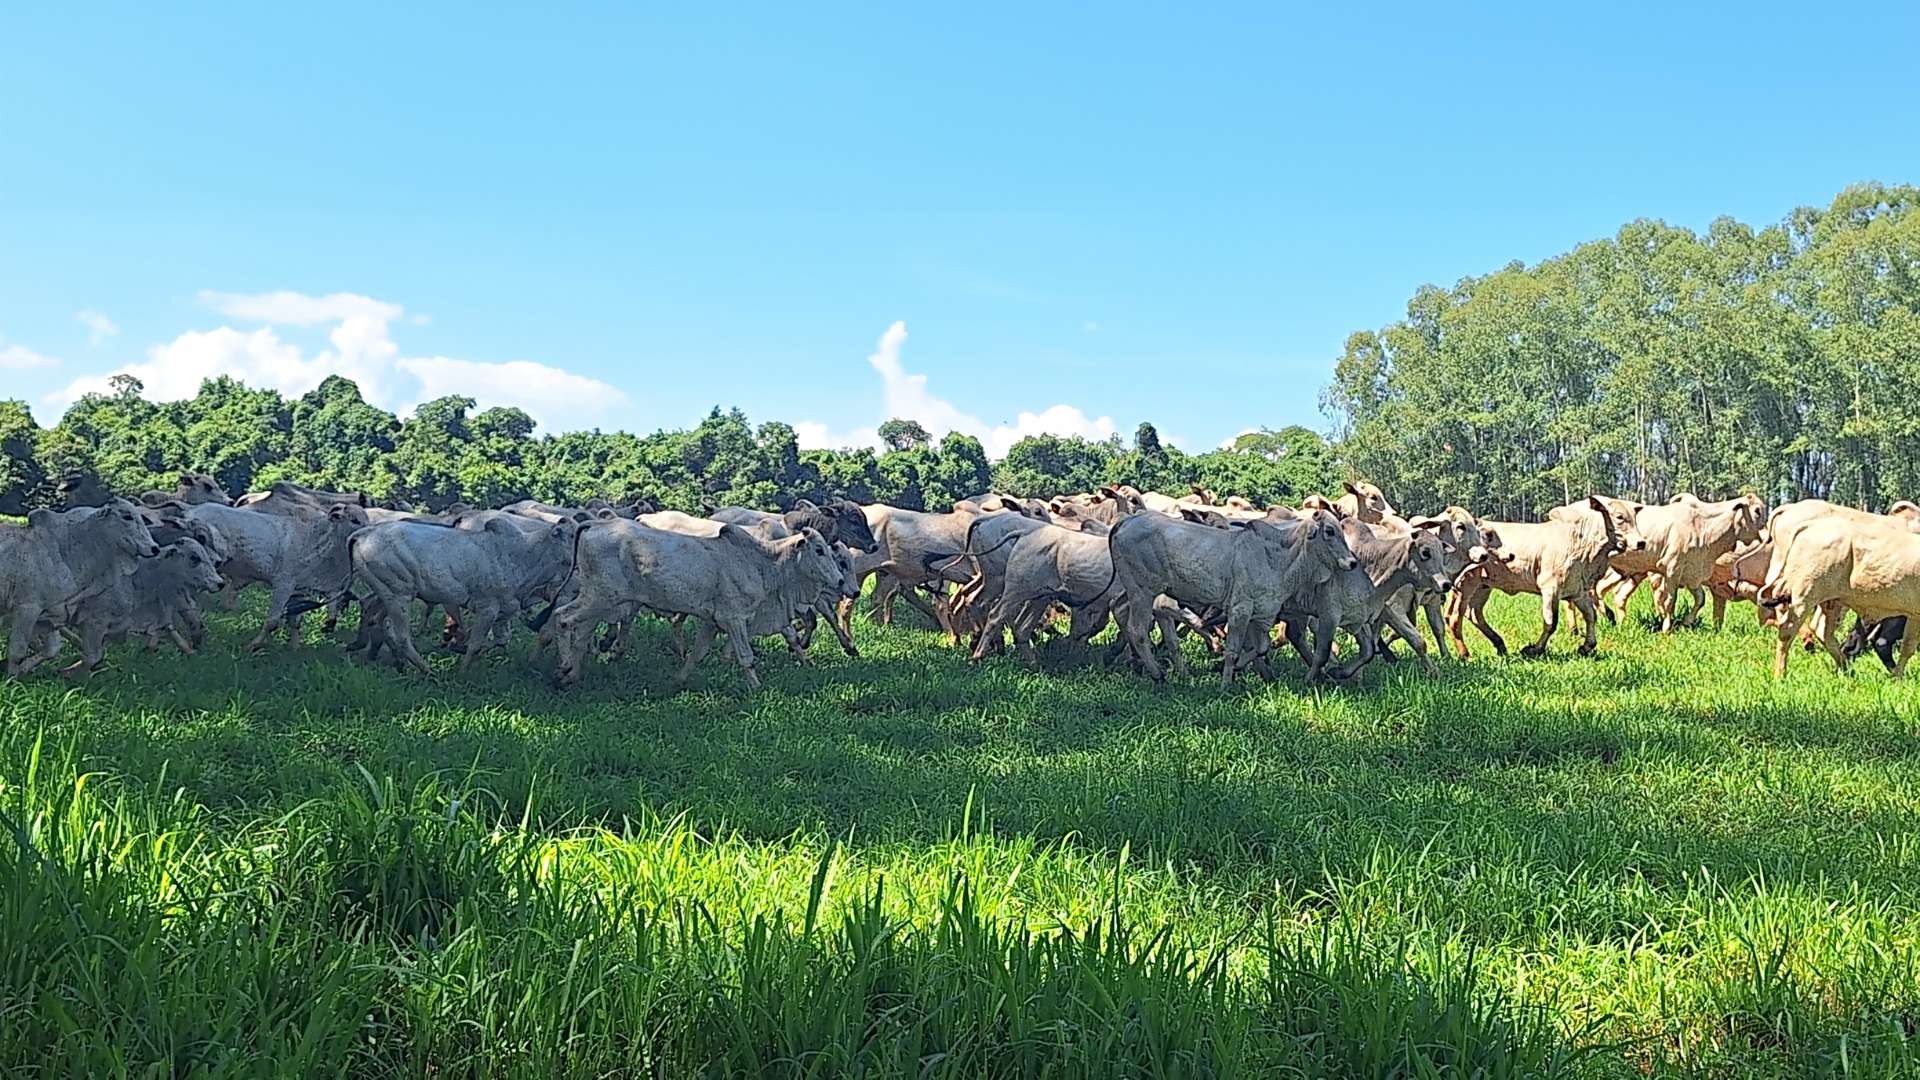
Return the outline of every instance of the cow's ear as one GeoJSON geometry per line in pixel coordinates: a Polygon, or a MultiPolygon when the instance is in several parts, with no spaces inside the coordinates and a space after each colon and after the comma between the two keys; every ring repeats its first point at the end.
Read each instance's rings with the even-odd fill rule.
{"type": "Polygon", "coordinates": [[[182,472],[179,477],[179,483],[183,486],[192,487],[197,484],[197,479],[192,473],[182,472]]]}
{"type": "Polygon", "coordinates": [[[1597,496],[1589,495],[1586,500],[1589,506],[1593,509],[1604,514],[1607,510],[1606,504],[1597,496]]]}
{"type": "Polygon", "coordinates": [[[1423,518],[1410,523],[1414,529],[1424,529],[1438,531],[1441,527],[1443,523],[1441,520],[1429,518],[1423,518]]]}
{"type": "Polygon", "coordinates": [[[1636,516],[1637,514],[1646,508],[1644,504],[1634,503],[1632,509],[1636,516]]]}
{"type": "Polygon", "coordinates": [[[179,546],[170,544],[165,547],[162,552],[162,557],[169,559],[177,558],[181,554],[182,550],[179,546]]]}
{"type": "Polygon", "coordinates": [[[329,519],[336,522],[347,519],[349,515],[349,511],[346,505],[335,505],[329,509],[329,519]]]}
{"type": "Polygon", "coordinates": [[[1342,484],[1345,491],[1356,496],[1361,496],[1362,492],[1357,488],[1355,484],[1350,481],[1343,481],[1342,484]]]}

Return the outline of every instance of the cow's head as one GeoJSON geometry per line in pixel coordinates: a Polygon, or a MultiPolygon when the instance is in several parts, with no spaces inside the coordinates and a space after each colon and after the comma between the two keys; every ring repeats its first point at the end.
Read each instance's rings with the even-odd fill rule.
{"type": "Polygon", "coordinates": [[[96,529],[99,540],[116,553],[136,558],[150,558],[159,555],[159,546],[154,540],[141,507],[124,499],[114,498],[92,511],[85,520],[96,529]]]}
{"type": "Polygon", "coordinates": [[[1341,502],[1351,504],[1344,508],[1349,510],[1350,514],[1370,523],[1377,522],[1386,516],[1396,514],[1395,510],[1378,487],[1368,481],[1352,482],[1342,482],[1346,493],[1341,502]]]}
{"type": "Polygon", "coordinates": [[[1354,570],[1359,564],[1348,544],[1338,516],[1328,511],[1316,510],[1311,513],[1305,523],[1307,534],[1307,551],[1331,570],[1354,570]]]}
{"type": "Polygon", "coordinates": [[[179,475],[174,498],[180,502],[190,505],[206,504],[229,505],[233,499],[213,476],[202,473],[183,472],[179,475]]]}
{"type": "Polygon", "coordinates": [[[1645,505],[1618,498],[1599,498],[1598,503],[1599,510],[1608,520],[1611,534],[1616,538],[1618,551],[1646,551],[1649,542],[1637,527],[1637,516],[1645,505]]]}
{"type": "Polygon", "coordinates": [[[873,535],[864,510],[859,504],[845,498],[835,498],[820,510],[834,522],[835,532],[833,539],[854,549],[865,552],[875,552],[879,546],[877,540],[873,535]]]}
{"type": "Polygon", "coordinates": [[[1315,492],[1302,500],[1301,509],[1310,512],[1317,512],[1322,511],[1338,515],[1342,512],[1334,502],[1315,492]]]}
{"type": "Polygon", "coordinates": [[[1424,519],[1413,527],[1409,553],[1411,566],[1417,579],[1436,591],[1444,593],[1450,590],[1453,575],[1449,568],[1449,556],[1453,550],[1442,535],[1450,524],[1442,519],[1424,519]]]}
{"type": "Polygon", "coordinates": [[[221,589],[224,583],[218,571],[216,557],[194,539],[181,539],[168,544],[162,549],[159,558],[167,563],[170,576],[195,592],[208,593],[221,589]]]}

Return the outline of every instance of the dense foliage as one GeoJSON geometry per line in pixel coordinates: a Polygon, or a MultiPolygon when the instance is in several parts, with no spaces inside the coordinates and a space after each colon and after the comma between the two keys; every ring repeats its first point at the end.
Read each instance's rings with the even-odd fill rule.
{"type": "Polygon", "coordinates": [[[1772,501],[1808,496],[1877,507],[1920,491],[1920,187],[1873,185],[1847,188],[1824,210],[1805,208],[1762,230],[1722,217],[1703,235],[1646,219],[1532,267],[1513,264],[1495,273],[1416,291],[1403,321],[1351,336],[1323,402],[1339,422],[1342,457],[1388,491],[1420,491],[1503,518],[1537,513],[1580,492],[1616,490],[1656,502],[1681,489],[1715,497],[1752,490],[1772,501]]]}
{"type": "Polygon", "coordinates": [[[774,421],[753,428],[741,411],[714,409],[696,428],[643,435],[594,431],[535,437],[533,419],[516,407],[474,411],[474,400],[454,395],[425,402],[405,421],[365,401],[353,381],[336,376],[294,400],[223,377],[206,381],[195,398],[171,403],[147,402],[136,379],[120,378],[113,393],[85,395],[52,430],[38,429],[24,402],[0,400],[0,514],[53,502],[55,482],[69,474],[95,475],[114,491],[170,490],[181,470],[211,473],[234,495],[285,479],[331,489],[362,490],[391,505],[437,509],[455,501],[494,506],[526,497],[573,505],[592,497],[651,497],[663,505],[693,511],[709,505],[790,506],[795,499],[840,495],[912,508],[940,508],[990,489],[1025,495],[1045,495],[1121,482],[1183,490],[1197,483],[1272,501],[1293,500],[1337,482],[1333,455],[1321,436],[1299,427],[1244,436],[1232,447],[1194,456],[1162,445],[1151,424],[1143,424],[1135,446],[1043,434],[1020,441],[996,467],[977,438],[950,432],[936,444],[918,423],[891,419],[878,430],[892,450],[800,450],[792,426],[774,421]]]}

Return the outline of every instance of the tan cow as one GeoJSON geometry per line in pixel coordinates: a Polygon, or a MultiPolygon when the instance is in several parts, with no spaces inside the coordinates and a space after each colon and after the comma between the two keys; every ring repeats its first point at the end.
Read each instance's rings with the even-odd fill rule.
{"type": "Polygon", "coordinates": [[[1653,577],[1656,607],[1662,617],[1661,633],[1672,631],[1678,591],[1693,592],[1698,616],[1702,588],[1709,582],[1715,560],[1741,543],[1756,541],[1764,524],[1765,504],[1756,494],[1719,502],[1704,502],[1687,493],[1661,506],[1639,506],[1634,522],[1647,543],[1644,549],[1624,551],[1610,559],[1610,570],[1597,589],[1611,619],[1624,619],[1628,600],[1644,578],[1653,577]]]}
{"type": "Polygon", "coordinates": [[[1758,596],[1761,606],[1779,611],[1774,676],[1783,678],[1794,638],[1802,625],[1817,612],[1823,616],[1819,638],[1841,671],[1848,663],[1837,636],[1845,610],[1851,609],[1870,623],[1901,615],[1910,619],[1892,675],[1901,677],[1920,637],[1920,538],[1903,525],[1830,514],[1818,518],[1794,532],[1790,540],[1776,541],[1773,572],[1758,596]]]}
{"type": "Polygon", "coordinates": [[[1634,504],[1590,495],[1586,500],[1556,507],[1543,523],[1483,522],[1500,536],[1503,552],[1513,555],[1511,561],[1490,560],[1463,573],[1448,618],[1448,633],[1463,660],[1469,656],[1461,627],[1468,618],[1503,656],[1507,650],[1503,639],[1484,618],[1485,599],[1494,590],[1515,594],[1530,593],[1541,595],[1543,627],[1538,639],[1521,651],[1524,656],[1541,656],[1559,623],[1561,601],[1568,601],[1582,616],[1585,626],[1580,655],[1591,655],[1597,647],[1597,599],[1593,589],[1608,568],[1608,560],[1615,552],[1645,546],[1634,524],[1634,504]]]}
{"type": "MultiPolygon", "coordinates": [[[[1741,547],[1720,556],[1714,562],[1706,587],[1712,597],[1715,629],[1723,628],[1726,605],[1733,600],[1755,602],[1760,589],[1764,585],[1772,551],[1771,543],[1759,542],[1741,547]]],[[[1762,607],[1758,613],[1763,624],[1771,620],[1772,613],[1762,607]]]]}
{"type": "Polygon", "coordinates": [[[1343,482],[1345,493],[1334,504],[1343,517],[1356,518],[1368,524],[1378,524],[1387,516],[1398,514],[1378,487],[1369,482],[1363,481],[1357,483],[1343,482]]]}

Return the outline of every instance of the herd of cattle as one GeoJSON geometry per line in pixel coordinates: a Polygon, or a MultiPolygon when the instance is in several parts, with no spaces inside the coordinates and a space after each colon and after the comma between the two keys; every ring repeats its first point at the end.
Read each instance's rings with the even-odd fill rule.
{"type": "Polygon", "coordinates": [[[753,639],[778,633],[802,661],[822,619],[855,657],[850,611],[870,578],[881,622],[904,599],[979,658],[1011,645],[1031,665],[1040,631],[1085,644],[1112,621],[1121,629],[1108,656],[1156,679],[1188,671],[1180,640],[1193,634],[1220,656],[1223,683],[1250,667],[1271,679],[1270,650],[1289,645],[1307,662],[1309,680],[1349,681],[1399,638],[1431,673],[1436,668],[1417,619],[1464,660],[1469,622],[1503,655],[1507,646],[1483,613],[1491,592],[1538,594],[1544,626],[1522,653],[1544,653],[1566,606],[1581,616],[1582,655],[1595,650],[1600,619],[1617,620],[1640,583],[1651,581],[1663,633],[1673,628],[1678,595],[1691,594],[1696,617],[1711,592],[1716,628],[1730,600],[1752,601],[1780,636],[1774,673],[1783,674],[1794,637],[1823,644],[1841,668],[1868,643],[1898,675],[1916,645],[1905,618],[1920,613],[1920,505],[1898,502],[1884,516],[1810,499],[1767,510],[1757,495],[1711,503],[1683,494],[1660,506],[1594,495],[1551,510],[1541,522],[1484,521],[1457,505],[1427,516],[1401,516],[1375,485],[1349,482],[1342,497],[1266,508],[1200,491],[1177,498],[1120,485],[1044,501],[985,494],[936,513],[836,500],[779,514],[729,507],[704,518],[648,505],[560,507],[527,500],[491,511],[458,506],[434,515],[377,508],[365,496],[283,484],[235,499],[205,474],[182,474],[177,490],[32,513],[25,527],[0,523],[0,606],[7,613],[9,677],[21,677],[75,642],[82,655],[66,672],[90,672],[110,642],[134,638],[191,652],[204,641],[201,598],[261,583],[271,592],[253,649],[283,627],[297,646],[304,614],[325,607],[327,631],[350,602],[361,608],[352,650],[427,672],[415,633],[437,631],[465,666],[510,636],[523,615],[561,686],[578,682],[593,657],[625,655],[635,618],[647,612],[670,620],[683,684],[721,635],[749,685],[758,688],[753,639]],[[1344,629],[1354,642],[1351,658],[1332,664],[1335,636],[1344,629]],[[1860,616],[1848,643],[1838,633],[1848,609],[1860,616]]]}

